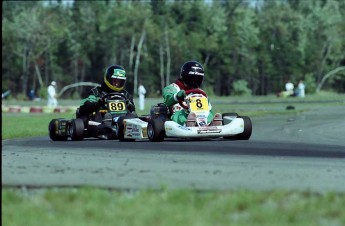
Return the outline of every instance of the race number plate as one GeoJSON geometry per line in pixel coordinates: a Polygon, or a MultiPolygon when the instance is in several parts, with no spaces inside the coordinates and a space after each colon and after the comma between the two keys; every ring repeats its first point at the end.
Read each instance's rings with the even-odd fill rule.
{"type": "Polygon", "coordinates": [[[191,111],[195,112],[202,111],[208,111],[209,109],[208,103],[208,99],[205,97],[191,97],[190,100],[190,105],[191,111]]]}
{"type": "Polygon", "coordinates": [[[108,102],[108,108],[110,112],[121,112],[126,111],[126,105],[124,101],[112,101],[108,102]]]}

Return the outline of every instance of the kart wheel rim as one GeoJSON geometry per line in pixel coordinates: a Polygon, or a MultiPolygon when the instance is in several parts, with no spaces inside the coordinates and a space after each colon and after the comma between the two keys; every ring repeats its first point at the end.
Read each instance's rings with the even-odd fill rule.
{"type": "Polygon", "coordinates": [[[69,126],[69,134],[72,135],[74,131],[73,128],[73,126],[69,126]]]}
{"type": "Polygon", "coordinates": [[[148,131],[147,131],[149,139],[150,138],[152,138],[154,134],[153,128],[151,124],[149,124],[148,127],[148,131]]]}

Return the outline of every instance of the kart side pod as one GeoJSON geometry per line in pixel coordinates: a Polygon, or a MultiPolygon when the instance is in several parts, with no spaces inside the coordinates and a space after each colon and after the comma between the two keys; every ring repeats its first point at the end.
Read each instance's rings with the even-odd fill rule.
{"type": "Polygon", "coordinates": [[[124,119],[123,122],[123,128],[124,130],[123,135],[124,139],[142,139],[147,138],[147,127],[148,123],[137,118],[133,118],[129,119],[124,119]]]}

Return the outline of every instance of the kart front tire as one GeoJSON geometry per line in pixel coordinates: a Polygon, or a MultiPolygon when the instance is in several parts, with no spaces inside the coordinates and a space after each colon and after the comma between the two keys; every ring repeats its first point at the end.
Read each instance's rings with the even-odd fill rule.
{"type": "Polygon", "coordinates": [[[84,123],[82,119],[78,118],[77,119],[73,119],[71,122],[70,135],[72,140],[75,141],[79,141],[83,140],[84,132],[84,123]]]}
{"type": "Polygon", "coordinates": [[[148,122],[147,133],[149,140],[153,142],[161,142],[164,140],[165,136],[165,132],[164,121],[160,118],[154,118],[148,122]]]}
{"type": "Polygon", "coordinates": [[[51,140],[56,141],[66,141],[68,138],[68,136],[61,136],[56,134],[56,131],[59,121],[58,119],[54,119],[50,121],[48,128],[49,132],[49,136],[51,140]]]}
{"type": "Polygon", "coordinates": [[[245,116],[240,116],[237,118],[242,118],[244,122],[244,131],[241,133],[234,136],[229,136],[223,137],[224,139],[239,140],[249,140],[250,136],[251,138],[252,130],[252,123],[249,117],[245,116]]]}

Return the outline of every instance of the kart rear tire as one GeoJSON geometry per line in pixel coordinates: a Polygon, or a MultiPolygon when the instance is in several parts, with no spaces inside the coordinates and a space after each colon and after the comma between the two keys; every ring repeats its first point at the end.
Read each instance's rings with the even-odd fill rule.
{"type": "Polygon", "coordinates": [[[58,135],[55,133],[57,124],[59,123],[59,119],[54,119],[50,121],[48,128],[49,132],[49,136],[51,140],[56,141],[66,141],[68,138],[68,136],[62,136],[58,135]]]}
{"type": "Polygon", "coordinates": [[[71,139],[74,141],[79,141],[83,140],[84,134],[84,123],[82,119],[78,118],[77,119],[73,119],[71,122],[70,133],[71,139]]]}
{"type": "Polygon", "coordinates": [[[249,117],[245,116],[240,116],[237,118],[242,118],[244,122],[244,131],[241,133],[234,136],[227,136],[223,137],[224,139],[239,140],[249,140],[250,136],[251,138],[252,130],[252,123],[249,117]]]}
{"type": "Polygon", "coordinates": [[[165,131],[164,122],[161,118],[157,117],[158,118],[154,118],[148,122],[147,130],[147,134],[150,141],[153,142],[161,142],[164,140],[165,136],[165,131]]]}
{"type": "Polygon", "coordinates": [[[119,140],[119,141],[124,142],[132,142],[136,140],[134,139],[132,139],[124,138],[125,130],[124,119],[128,119],[135,118],[135,116],[133,115],[123,115],[125,116],[120,116],[120,117],[117,122],[117,127],[118,125],[117,132],[117,136],[119,140]]]}

